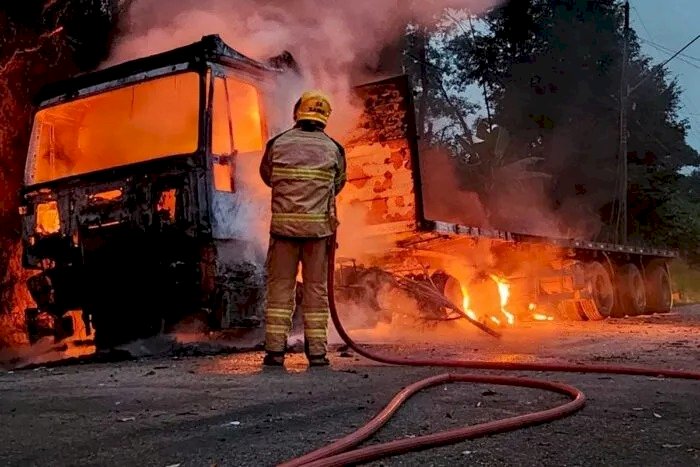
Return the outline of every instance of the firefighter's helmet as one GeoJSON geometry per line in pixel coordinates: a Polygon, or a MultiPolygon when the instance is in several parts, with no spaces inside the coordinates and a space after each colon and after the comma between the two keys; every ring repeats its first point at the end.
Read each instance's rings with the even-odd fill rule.
{"type": "Polygon", "coordinates": [[[331,106],[329,97],[321,91],[314,90],[304,92],[295,105],[294,117],[295,121],[308,120],[318,122],[326,126],[331,113],[331,106]]]}

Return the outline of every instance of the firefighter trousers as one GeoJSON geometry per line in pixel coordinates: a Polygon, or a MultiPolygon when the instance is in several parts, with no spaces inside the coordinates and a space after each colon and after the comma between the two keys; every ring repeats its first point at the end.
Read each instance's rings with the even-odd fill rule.
{"type": "Polygon", "coordinates": [[[301,263],[303,284],[301,309],[303,313],[306,354],[311,357],[325,356],[327,348],[327,338],[329,311],[327,283],[327,264],[331,237],[319,238],[292,238],[271,236],[267,259],[267,284],[265,348],[267,352],[284,352],[291,327],[293,313],[295,309],[295,289],[299,263],[301,263]]]}

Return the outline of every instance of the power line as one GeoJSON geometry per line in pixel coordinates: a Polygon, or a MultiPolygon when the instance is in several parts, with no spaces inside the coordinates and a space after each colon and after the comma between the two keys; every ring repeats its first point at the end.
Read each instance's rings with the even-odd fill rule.
{"type": "MultiPolygon", "coordinates": [[[[674,51],[662,45],[657,43],[652,40],[653,36],[650,31],[647,27],[638,10],[635,6],[632,6],[637,18],[645,31],[649,39],[645,39],[640,37],[639,40],[651,46],[657,50],[666,53],[670,55],[674,53],[674,51]]],[[[685,59],[689,59],[693,60],[700,61],[698,58],[685,54],[679,54],[679,56],[684,58],[680,58],[678,59],[687,64],[696,68],[700,69],[700,66],[685,59]]]]}
{"type": "MultiPolygon", "coordinates": [[[[651,41],[643,40],[645,39],[640,39],[641,42],[669,55],[674,54],[673,50],[655,43],[651,41]]],[[[689,60],[692,60],[700,62],[700,58],[690,56],[683,54],[678,55],[678,59],[686,63],[697,65],[689,60]]]]}
{"type": "MultiPolygon", "coordinates": [[[[672,54],[673,50],[669,48],[655,42],[641,38],[640,39],[641,41],[650,45],[652,45],[672,54]]],[[[678,56],[688,59],[698,61],[700,61],[700,58],[685,54],[681,54],[678,56]]]]}
{"type": "Polygon", "coordinates": [[[641,17],[641,16],[636,8],[637,7],[632,6],[632,8],[635,12],[643,28],[646,32],[650,39],[651,38],[653,37],[649,30],[646,26],[644,22],[641,17]]]}
{"type": "MultiPolygon", "coordinates": [[[[696,41],[700,38],[700,33],[696,36],[679,50],[676,52],[669,58],[665,61],[656,67],[662,68],[686,49],[696,41]]],[[[629,88],[628,89],[628,94],[632,93],[636,89],[647,80],[652,73],[650,71],[635,85],[629,88]]]]}
{"type": "MultiPolygon", "coordinates": [[[[666,50],[666,51],[673,54],[673,50],[669,48],[657,43],[652,40],[653,36],[643,20],[637,8],[633,6],[631,7],[635,12],[639,21],[643,28],[646,32],[649,40],[645,40],[642,38],[639,39],[642,41],[661,48],[666,50]]],[[[700,58],[695,57],[685,54],[678,54],[681,56],[690,59],[700,61],[700,58]]]]}
{"type": "MultiPolygon", "coordinates": [[[[669,51],[664,48],[653,43],[642,39],[642,43],[643,42],[651,46],[657,50],[666,54],[670,55],[674,52],[670,51],[669,51]]],[[[680,61],[698,69],[700,69],[700,65],[694,63],[685,59],[680,56],[679,59],[680,61]]]]}
{"type": "Polygon", "coordinates": [[[700,34],[697,35],[697,36],[685,45],[685,46],[675,53],[668,59],[659,66],[663,67],[667,64],[677,56],[681,54],[681,52],[687,48],[700,38],[700,34]]]}

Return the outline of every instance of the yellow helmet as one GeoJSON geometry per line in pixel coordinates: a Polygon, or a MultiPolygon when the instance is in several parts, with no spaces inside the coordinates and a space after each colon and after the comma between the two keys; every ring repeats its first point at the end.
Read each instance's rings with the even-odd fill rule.
{"type": "Polygon", "coordinates": [[[294,117],[295,121],[304,120],[312,120],[326,125],[332,111],[329,97],[321,91],[314,90],[304,92],[295,107],[294,117]]]}

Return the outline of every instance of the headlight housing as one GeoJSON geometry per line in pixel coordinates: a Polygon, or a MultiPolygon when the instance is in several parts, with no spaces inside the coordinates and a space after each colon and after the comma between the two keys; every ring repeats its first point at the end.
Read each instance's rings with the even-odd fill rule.
{"type": "Polygon", "coordinates": [[[36,216],[35,231],[40,235],[49,235],[57,233],[60,231],[60,215],[57,202],[55,200],[36,204],[36,216]]]}

